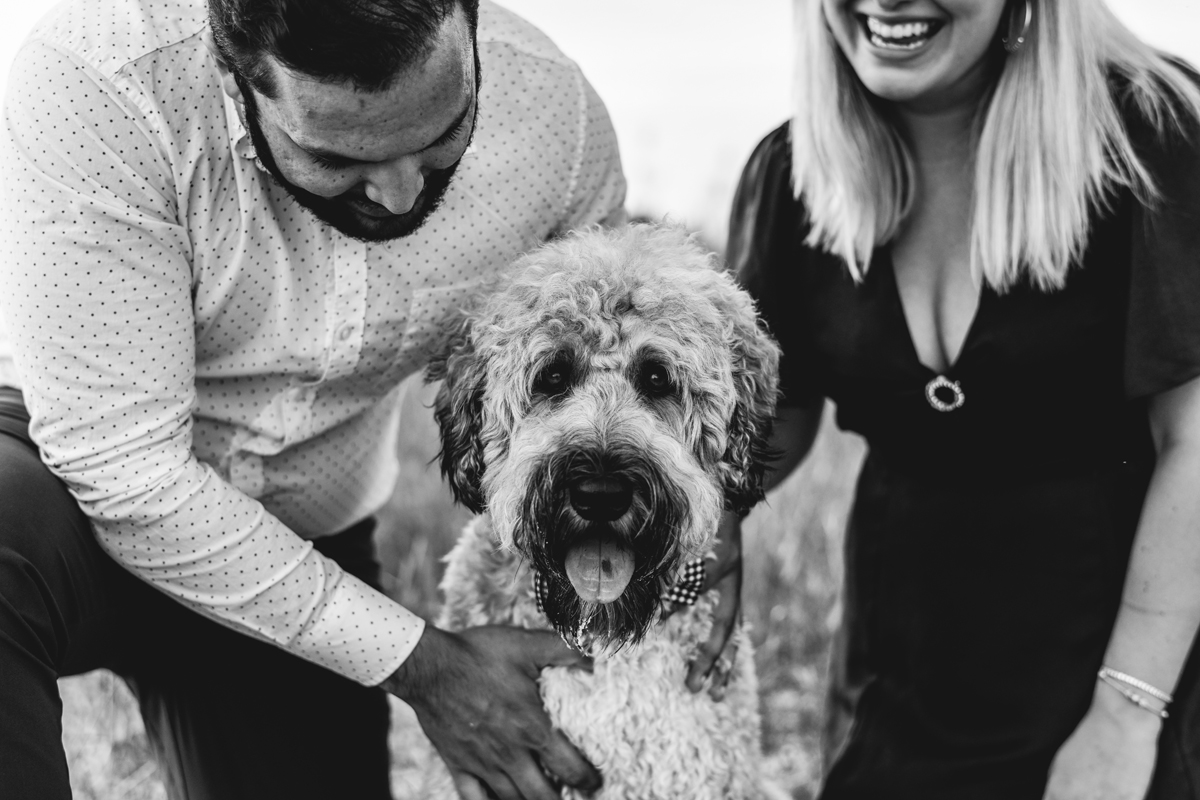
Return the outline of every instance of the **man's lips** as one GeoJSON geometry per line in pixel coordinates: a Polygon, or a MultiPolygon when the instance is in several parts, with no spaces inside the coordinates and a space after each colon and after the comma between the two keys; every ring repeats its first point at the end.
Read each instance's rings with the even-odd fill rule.
{"type": "Polygon", "coordinates": [[[395,214],[389,211],[386,207],[369,200],[358,198],[354,198],[347,201],[348,205],[359,213],[369,217],[383,219],[402,215],[395,214]]]}

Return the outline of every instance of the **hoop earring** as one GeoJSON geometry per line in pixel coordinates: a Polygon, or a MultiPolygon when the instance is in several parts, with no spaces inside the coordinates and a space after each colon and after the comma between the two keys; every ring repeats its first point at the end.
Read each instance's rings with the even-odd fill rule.
{"type": "Polygon", "coordinates": [[[1002,40],[1003,47],[1007,53],[1012,54],[1016,53],[1026,41],[1026,37],[1031,26],[1033,15],[1032,0],[1025,0],[1024,5],[1024,20],[1019,34],[1013,38],[1012,33],[1012,15],[1009,19],[1009,36],[1004,37],[1002,40]]]}

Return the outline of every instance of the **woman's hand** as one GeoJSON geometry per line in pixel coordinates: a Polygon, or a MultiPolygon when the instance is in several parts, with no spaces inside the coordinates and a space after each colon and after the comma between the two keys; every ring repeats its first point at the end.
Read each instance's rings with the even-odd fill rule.
{"type": "Polygon", "coordinates": [[[1052,765],[1045,800],[1143,800],[1149,787],[1156,759],[1157,743],[1162,721],[1159,717],[1134,705],[1112,688],[1101,683],[1097,687],[1091,708],[1073,733],[1059,750],[1052,765]]]}
{"type": "Polygon", "coordinates": [[[716,700],[721,700],[736,660],[737,641],[734,635],[740,615],[742,572],[741,521],[734,513],[726,512],[723,516],[718,533],[718,540],[713,552],[714,557],[705,560],[705,578],[700,594],[714,589],[718,591],[720,598],[715,609],[709,638],[699,647],[695,657],[688,667],[686,684],[690,691],[698,692],[708,684],[710,695],[716,700]]]}
{"type": "MultiPolygon", "coordinates": [[[[725,689],[736,661],[737,637],[733,635],[740,620],[740,610],[743,560],[742,556],[741,517],[727,510],[721,520],[713,558],[706,560],[706,573],[702,593],[716,588],[721,598],[715,610],[710,638],[699,648],[695,658],[689,665],[686,685],[693,692],[698,692],[707,684],[711,696],[718,701],[724,697],[725,689]]],[[[768,450],[776,455],[764,477],[764,489],[769,491],[780,483],[798,466],[810,449],[819,429],[825,403],[824,398],[818,398],[807,405],[778,408],[768,450]]]]}

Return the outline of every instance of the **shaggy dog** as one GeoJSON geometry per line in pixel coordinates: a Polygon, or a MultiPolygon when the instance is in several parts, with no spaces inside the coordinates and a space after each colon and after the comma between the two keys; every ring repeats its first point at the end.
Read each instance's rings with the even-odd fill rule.
{"type": "MultiPolygon", "coordinates": [[[[559,239],[523,257],[471,312],[447,357],[434,363],[427,377],[443,381],[435,405],[442,438],[441,466],[457,499],[478,514],[449,556],[442,588],[446,605],[438,625],[450,630],[495,623],[556,630],[572,645],[596,656],[594,673],[550,667],[541,674],[541,691],[551,719],[601,771],[605,782],[599,799],[752,798],[775,794],[758,777],[760,725],[752,651],[744,628],[735,633],[738,645],[724,700],[686,690],[687,664],[710,633],[715,592],[682,606],[696,594],[678,583],[703,571],[695,562],[711,550],[723,509],[744,513],[762,496],[761,481],[776,392],[778,349],[756,317],[752,301],[700,246],[676,228],[636,225],[614,231],[590,230],[559,239]]],[[[447,776],[442,777],[423,796],[455,796],[447,776]]]]}

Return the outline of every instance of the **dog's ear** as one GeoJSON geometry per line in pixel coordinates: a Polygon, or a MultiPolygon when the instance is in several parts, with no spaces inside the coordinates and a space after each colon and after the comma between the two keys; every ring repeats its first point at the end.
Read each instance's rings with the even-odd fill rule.
{"type": "Polygon", "coordinates": [[[469,323],[464,320],[450,339],[447,347],[426,366],[425,382],[442,381],[435,399],[434,414],[440,431],[441,445],[439,456],[441,473],[448,482],[456,500],[474,513],[482,513],[486,506],[481,487],[484,470],[483,444],[481,434],[484,395],[486,386],[486,368],[471,339],[469,323]]]}
{"type": "Polygon", "coordinates": [[[768,446],[778,394],[779,347],[757,314],[751,297],[734,283],[732,276],[726,274],[728,289],[722,292],[721,306],[730,323],[735,406],[727,429],[727,447],[723,460],[725,468],[725,500],[728,510],[745,515],[763,496],[763,477],[770,455],[768,446]]]}

